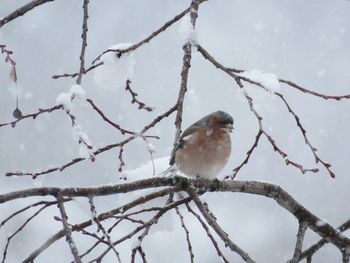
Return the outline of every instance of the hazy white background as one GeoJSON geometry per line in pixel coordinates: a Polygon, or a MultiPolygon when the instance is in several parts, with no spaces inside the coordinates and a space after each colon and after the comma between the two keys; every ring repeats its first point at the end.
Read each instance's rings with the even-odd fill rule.
{"type": "MultiPolygon", "coordinates": [[[[245,69],[256,69],[273,73],[282,78],[291,80],[317,92],[335,95],[350,94],[350,2],[343,0],[302,1],[270,0],[211,0],[200,6],[196,30],[199,43],[225,65],[245,69]]],[[[330,162],[337,176],[333,180],[322,167],[318,174],[302,174],[292,167],[287,167],[265,139],[261,140],[249,163],[238,175],[238,180],[259,180],[280,185],[312,212],[336,227],[350,217],[350,147],[350,101],[328,101],[301,93],[283,85],[281,91],[300,118],[312,143],[323,160],[330,162]]],[[[52,107],[58,94],[68,91],[75,80],[70,78],[53,80],[51,75],[78,71],[81,43],[82,1],[57,0],[37,8],[0,29],[0,42],[15,52],[13,56],[17,63],[18,85],[20,92],[20,108],[23,113],[31,113],[42,107],[52,107]]],[[[98,155],[95,163],[84,161],[60,173],[49,174],[34,180],[27,178],[5,178],[5,172],[14,170],[39,171],[65,163],[78,156],[79,145],[73,141],[70,121],[61,110],[50,114],[43,114],[34,121],[28,119],[17,124],[16,128],[4,127],[0,129],[0,192],[4,193],[16,190],[40,186],[87,186],[119,182],[117,149],[98,155]]],[[[82,86],[106,114],[125,128],[140,130],[157,115],[175,104],[180,84],[183,40],[177,23],[148,44],[134,52],[135,65],[132,86],[142,100],[156,108],[154,112],[138,111],[136,105],[130,105],[130,96],[124,89],[102,90],[94,82],[92,73],[84,76],[82,86]]],[[[231,194],[210,193],[203,197],[217,216],[219,222],[234,241],[244,249],[258,262],[284,262],[292,256],[298,224],[296,219],[269,199],[239,193],[231,194]]],[[[219,109],[229,112],[235,118],[235,131],[233,135],[233,154],[221,178],[243,160],[255,137],[258,125],[246,102],[237,94],[237,87],[227,75],[218,71],[194,51],[189,77],[189,87],[184,106],[184,127],[206,114],[219,109]]],[[[90,63],[101,52],[114,44],[138,42],[187,7],[190,1],[162,0],[145,1],[91,0],[86,62],[90,63]]],[[[293,118],[281,102],[254,89],[253,94],[257,108],[264,119],[264,124],[281,148],[287,152],[292,160],[298,161],[308,168],[315,167],[312,155],[306,146],[293,118]]],[[[177,217],[171,212],[154,227],[155,231],[144,240],[144,248],[149,262],[189,262],[189,257],[183,231],[177,217]]],[[[59,215],[56,208],[43,213],[39,224],[31,225],[15,239],[8,255],[8,262],[19,262],[61,227],[61,223],[53,220],[53,215],[59,215]]],[[[110,127],[87,105],[76,103],[74,111],[78,122],[87,133],[93,144],[98,147],[121,140],[121,134],[110,127]]],[[[151,176],[149,156],[143,140],[136,140],[125,147],[126,169],[130,171],[129,180],[151,176]]],[[[9,82],[9,65],[0,57],[0,122],[11,120],[15,106],[14,87],[9,82]]],[[[190,227],[196,262],[220,262],[215,251],[193,217],[185,216],[186,221],[190,227]]],[[[160,136],[160,140],[152,141],[156,149],[155,158],[168,157],[174,138],[174,114],[148,133],[160,136]]],[[[37,262],[69,262],[72,258],[67,244],[62,239],[39,257],[37,262]]],[[[67,206],[71,212],[69,220],[73,223],[88,217],[86,200],[82,199],[67,206]]],[[[329,244],[314,257],[315,262],[340,262],[342,256],[329,244]]],[[[8,236],[30,215],[25,213],[0,231],[0,249],[8,236]]],[[[28,1],[0,0],[0,17],[6,15],[28,1]]],[[[99,199],[98,212],[119,204],[129,197],[109,197],[99,199]]],[[[36,199],[8,203],[0,207],[1,220],[13,211],[36,199]]],[[[132,240],[119,248],[124,261],[129,261],[132,240]]],[[[85,251],[89,238],[75,235],[81,252],[85,251]]],[[[309,230],[304,245],[310,245],[319,238],[309,230]]],[[[239,258],[223,248],[230,261],[239,262],[239,258]]],[[[157,166],[157,173],[164,168],[166,162],[163,158],[157,166]]]]}

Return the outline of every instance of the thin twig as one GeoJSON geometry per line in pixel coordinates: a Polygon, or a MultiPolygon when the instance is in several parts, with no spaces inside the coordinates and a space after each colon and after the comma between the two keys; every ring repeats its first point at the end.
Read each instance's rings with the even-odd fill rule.
{"type": "Polygon", "coordinates": [[[322,94],[305,88],[291,81],[282,79],[278,79],[280,83],[283,83],[298,90],[304,92],[302,93],[310,94],[314,96],[322,98],[326,100],[330,99],[331,100],[337,100],[346,99],[350,99],[350,94],[337,96],[322,94]]]}
{"type": "MultiPolygon", "coordinates": [[[[329,241],[327,238],[322,238],[322,239],[318,241],[318,242],[307,249],[301,253],[299,260],[300,261],[306,258],[310,258],[321,248],[326,244],[330,242],[329,241]]],[[[341,232],[343,232],[349,229],[350,227],[350,220],[348,220],[345,222],[336,229],[340,231],[341,232]]]]}
{"type": "Polygon", "coordinates": [[[6,45],[0,44],[0,50],[2,54],[5,54],[5,62],[9,62],[14,70],[14,82],[17,82],[16,72],[15,69],[16,64],[15,60],[10,56],[13,54],[13,51],[6,49],[6,45]]]}
{"type": "Polygon", "coordinates": [[[132,104],[135,103],[138,105],[138,109],[143,109],[147,111],[153,111],[154,109],[155,108],[151,107],[148,106],[144,103],[140,101],[136,98],[138,95],[137,93],[132,90],[130,85],[131,83],[131,82],[128,78],[126,81],[126,86],[125,90],[129,91],[132,97],[132,101],[131,102],[132,104]]]}
{"type": "MultiPolygon", "coordinates": [[[[96,63],[103,55],[109,52],[116,52],[119,58],[122,54],[134,51],[145,44],[146,44],[162,32],[163,32],[173,24],[178,21],[184,16],[188,13],[189,13],[191,8],[187,8],[172,19],[167,22],[162,26],[144,39],[133,45],[125,49],[120,49],[116,50],[112,49],[109,49],[103,52],[97,57],[93,60],[92,64],[96,63]]],[[[200,4],[204,2],[208,0],[201,0],[197,3],[200,4]]]]}
{"type": "Polygon", "coordinates": [[[112,126],[119,130],[123,135],[125,134],[129,134],[134,135],[137,133],[123,128],[118,124],[110,120],[104,113],[95,103],[92,99],[88,98],[86,100],[92,107],[101,117],[101,118],[112,126]]]}
{"type": "MultiPolygon", "coordinates": [[[[35,203],[34,203],[27,206],[15,212],[9,216],[0,223],[0,228],[4,226],[7,222],[17,215],[29,209],[40,205],[49,206],[56,204],[58,203],[55,201],[50,201],[52,202],[46,201],[40,201],[35,203]]],[[[69,197],[68,199],[64,199],[64,202],[72,200],[69,197]]]]}
{"type": "MultiPolygon", "coordinates": [[[[175,188],[171,187],[143,196],[131,201],[128,203],[116,208],[106,212],[99,214],[97,217],[99,221],[105,220],[112,217],[116,214],[124,213],[126,211],[136,206],[147,202],[157,198],[162,197],[171,193],[176,192],[180,190],[180,188],[176,187],[175,188]]],[[[51,237],[38,248],[29,255],[22,263],[30,263],[34,261],[40,254],[48,248],[55,242],[63,237],[65,234],[64,230],[59,231],[51,237]]],[[[93,220],[88,220],[78,224],[77,224],[72,227],[72,231],[78,231],[89,226],[93,224],[93,220]]],[[[87,253],[85,251],[84,255],[87,253]]]]}
{"type": "Polygon", "coordinates": [[[225,176],[225,179],[229,179],[229,178],[233,180],[236,176],[242,167],[247,164],[255,148],[257,148],[258,144],[259,141],[263,133],[259,128],[259,130],[255,138],[255,140],[252,146],[248,151],[246,154],[246,157],[242,163],[233,169],[233,174],[228,176],[225,176]]]}
{"type": "MultiPolygon", "coordinates": [[[[187,8],[172,19],[168,21],[159,28],[144,39],[135,44],[131,45],[130,47],[123,49],[108,49],[104,51],[99,55],[92,61],[92,65],[87,69],[83,71],[83,75],[94,69],[104,64],[104,62],[100,60],[103,55],[107,53],[112,52],[116,53],[117,57],[121,57],[121,55],[130,52],[134,51],[140,47],[146,44],[156,37],[161,33],[165,31],[172,25],[179,20],[188,13],[190,12],[190,8],[187,8]],[[96,62],[99,61],[98,63],[96,62]]],[[[71,77],[73,78],[79,75],[79,73],[63,73],[65,74],[61,74],[52,76],[52,78],[56,79],[64,77],[71,77]]],[[[198,0],[199,4],[203,3],[204,2],[208,0],[198,0]]]]}
{"type": "MultiPolygon", "coordinates": [[[[294,112],[289,104],[283,96],[282,94],[275,92],[277,93],[273,93],[278,96],[282,101],[292,115],[294,117],[298,127],[300,130],[304,138],[306,144],[310,149],[314,156],[315,160],[316,163],[320,162],[326,169],[329,173],[332,178],[336,177],[335,176],[335,173],[330,169],[331,165],[321,159],[320,158],[317,153],[317,149],[312,145],[308,138],[306,134],[306,130],[305,129],[301,123],[300,119],[296,113],[294,112]]],[[[316,171],[316,168],[314,172],[318,172],[318,168],[316,171]]]]}
{"type": "MultiPolygon", "coordinates": [[[[198,44],[196,45],[198,52],[202,53],[202,56],[213,64],[217,68],[223,71],[232,77],[238,85],[242,91],[248,102],[250,108],[256,117],[259,123],[259,129],[265,136],[272,146],[275,151],[280,154],[285,161],[286,165],[290,164],[299,169],[303,173],[307,172],[311,172],[315,173],[320,170],[317,168],[305,168],[300,164],[288,158],[287,154],[278,147],[274,139],[263,129],[262,122],[262,118],[255,109],[253,105],[252,99],[245,90],[241,80],[248,82],[257,86],[267,91],[268,91],[266,87],[260,83],[237,74],[244,72],[244,70],[240,70],[236,69],[228,68],[224,66],[220,63],[212,56],[201,46],[198,44]]],[[[245,164],[245,160],[240,166],[234,169],[233,174],[230,178],[234,178],[238,172],[235,169],[241,170],[239,169],[245,164]]],[[[253,151],[256,146],[254,143],[250,151],[253,151]]],[[[247,155],[246,160],[248,160],[251,155],[247,155]]],[[[255,142],[257,143],[260,138],[260,135],[255,142]]],[[[325,167],[330,164],[325,163],[323,164],[325,167]]],[[[330,172],[331,176],[335,174],[330,172]]],[[[328,171],[330,171],[328,166],[328,171]]]]}
{"type": "MultiPolygon", "coordinates": [[[[52,76],[53,79],[57,79],[65,77],[69,77],[74,78],[78,76],[80,74],[78,73],[65,73],[63,74],[57,74],[52,76]]],[[[90,71],[104,64],[105,63],[101,61],[101,62],[98,63],[91,66],[87,69],[85,70],[84,68],[83,74],[87,74],[90,71]]]]}
{"type": "Polygon", "coordinates": [[[32,0],[32,1],[17,9],[2,19],[0,21],[0,28],[9,22],[19,17],[20,16],[22,16],[32,9],[45,3],[48,2],[55,1],[53,0],[32,0]]]}
{"type": "MultiPolygon", "coordinates": [[[[146,131],[153,127],[163,119],[167,117],[173,113],[177,108],[176,105],[169,109],[165,112],[159,115],[150,123],[145,126],[144,127],[139,133],[133,135],[118,143],[112,144],[107,145],[98,149],[92,153],[95,157],[96,156],[106,151],[108,151],[114,148],[124,146],[124,145],[141,136],[142,137],[146,131]]],[[[86,159],[87,158],[78,157],[80,158],[75,158],[71,160],[71,161],[60,166],[55,167],[39,172],[22,172],[24,171],[8,172],[7,171],[6,176],[29,176],[35,179],[39,176],[47,174],[58,171],[62,172],[65,169],[73,165],[86,159]]]]}
{"type": "MultiPolygon", "coordinates": [[[[174,145],[177,143],[180,137],[183,111],[183,106],[185,95],[187,89],[189,69],[191,65],[192,51],[192,43],[189,39],[183,46],[184,53],[183,58],[183,62],[181,74],[181,82],[179,92],[177,99],[177,111],[175,119],[175,128],[176,128],[174,145]]],[[[200,1],[198,0],[191,0],[190,11],[191,23],[194,31],[196,22],[198,15],[198,8],[200,1]]]]}
{"type": "MultiPolygon", "coordinates": [[[[113,243],[114,246],[126,240],[131,238],[136,234],[143,229],[150,228],[153,224],[157,223],[158,219],[164,214],[168,211],[182,204],[187,203],[192,199],[188,197],[169,204],[165,206],[153,217],[143,225],[139,226],[133,230],[133,231],[114,242],[113,243]]],[[[110,248],[107,248],[100,256],[95,259],[91,260],[89,263],[97,261],[98,262],[100,262],[107,253],[109,252],[110,248]]]]}
{"type": "Polygon", "coordinates": [[[76,82],[79,86],[81,83],[82,77],[85,71],[85,55],[87,44],[87,39],[88,25],[87,20],[88,22],[88,8],[89,0],[84,0],[83,5],[83,16],[82,33],[81,37],[82,39],[82,43],[80,57],[80,64],[79,73],[76,82]]]}
{"type": "Polygon", "coordinates": [[[244,95],[247,100],[250,109],[253,113],[257,119],[259,125],[259,129],[262,133],[268,140],[272,146],[274,151],[278,153],[285,161],[286,165],[290,164],[299,169],[303,174],[306,172],[311,172],[315,173],[319,171],[319,169],[315,168],[305,168],[300,164],[296,162],[289,159],[287,153],[280,148],[270,134],[267,133],[264,128],[262,122],[263,119],[259,114],[254,107],[253,102],[253,100],[248,94],[240,80],[241,79],[236,79],[237,82],[243,92],[244,95]]]}
{"type": "MultiPolygon", "coordinates": [[[[6,223],[8,219],[12,218],[13,216],[18,214],[30,208],[40,204],[40,205],[44,204],[41,208],[37,210],[34,214],[27,218],[25,222],[12,234],[8,237],[7,238],[7,242],[6,242],[3,254],[3,257],[1,262],[4,263],[6,259],[7,251],[8,248],[12,239],[21,231],[24,229],[27,224],[31,221],[44,210],[48,207],[58,203],[55,201],[51,202],[39,202],[20,210],[15,213],[1,223],[1,225],[5,224],[6,223]]],[[[63,199],[63,202],[66,202],[72,200],[70,199],[63,199]]]]}
{"type": "Polygon", "coordinates": [[[35,119],[38,116],[44,113],[50,113],[57,110],[62,109],[63,109],[63,106],[61,105],[58,105],[48,108],[45,109],[39,108],[37,112],[29,114],[28,114],[21,116],[22,117],[18,119],[13,121],[2,123],[0,123],[0,127],[5,126],[11,125],[14,128],[18,122],[19,122],[27,118],[31,118],[35,119]]]}
{"type": "Polygon", "coordinates": [[[200,216],[200,215],[195,212],[190,206],[191,205],[186,204],[186,206],[189,212],[194,215],[202,226],[205,231],[207,235],[211,241],[219,257],[223,258],[222,259],[225,263],[229,263],[229,262],[221,251],[217,243],[217,242],[211,233],[209,228],[207,225],[200,216]]]}
{"type": "Polygon", "coordinates": [[[188,248],[188,249],[190,256],[190,262],[193,263],[194,261],[194,255],[193,251],[192,246],[189,235],[189,231],[185,224],[183,215],[181,213],[178,207],[175,208],[176,213],[178,216],[180,220],[182,228],[183,228],[186,236],[186,240],[188,248]]]}
{"type": "Polygon", "coordinates": [[[231,240],[226,232],[222,230],[220,226],[212,216],[207,207],[202,203],[194,189],[190,186],[187,190],[188,194],[189,194],[207,222],[214,230],[222,240],[225,244],[227,246],[234,252],[241,256],[242,259],[246,262],[250,263],[254,263],[255,261],[242,249],[231,240]]]}
{"type": "Polygon", "coordinates": [[[72,233],[71,229],[68,224],[67,219],[68,217],[64,207],[62,195],[57,195],[57,202],[58,206],[61,216],[61,220],[63,225],[63,229],[66,237],[66,240],[70,248],[72,254],[74,258],[76,263],[82,263],[81,259],[80,259],[78,250],[74,241],[71,234],[72,233]]]}
{"type": "Polygon", "coordinates": [[[125,163],[123,159],[123,152],[124,150],[122,145],[119,150],[118,158],[120,163],[119,166],[118,171],[121,172],[123,171],[123,167],[125,166],[125,163]]]}
{"type": "Polygon", "coordinates": [[[108,245],[114,252],[116,255],[118,262],[121,263],[121,261],[119,253],[112,244],[111,238],[101,223],[97,216],[96,208],[93,201],[93,197],[89,195],[88,199],[92,216],[94,221],[97,225],[99,230],[101,230],[105,238],[107,239],[108,245]]]}

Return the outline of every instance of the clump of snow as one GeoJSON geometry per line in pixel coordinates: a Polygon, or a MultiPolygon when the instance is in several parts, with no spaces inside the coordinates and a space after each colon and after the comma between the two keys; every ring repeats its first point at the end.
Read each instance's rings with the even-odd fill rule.
{"type": "Polygon", "coordinates": [[[186,42],[196,43],[197,41],[197,37],[196,32],[191,22],[191,18],[189,14],[185,16],[180,20],[180,25],[178,31],[180,34],[183,40],[186,42]]]}
{"type": "MultiPolygon", "coordinates": [[[[116,52],[108,52],[102,56],[100,60],[103,62],[103,65],[98,67],[94,70],[93,78],[96,83],[98,87],[104,90],[113,90],[118,89],[125,86],[127,79],[132,79],[134,73],[134,69],[135,61],[132,53],[125,53],[118,57],[116,52]]],[[[122,43],[111,46],[109,49],[115,50],[127,48],[133,44],[127,43],[122,43]]]]}
{"type": "Polygon", "coordinates": [[[84,132],[82,131],[82,127],[79,125],[75,125],[73,128],[72,134],[73,138],[74,141],[78,142],[80,140],[84,140],[87,144],[91,144],[90,139],[89,141],[88,135],[84,132]]]}
{"type": "Polygon", "coordinates": [[[71,111],[73,107],[72,98],[71,94],[69,92],[67,93],[60,93],[56,98],[56,104],[64,106],[62,107],[67,111],[71,111]]]}
{"type": "Polygon", "coordinates": [[[142,244],[140,239],[138,237],[134,239],[131,245],[131,249],[134,250],[132,249],[136,249],[140,247],[141,247],[142,244]]]}
{"type": "Polygon", "coordinates": [[[89,158],[92,156],[95,149],[92,145],[92,144],[87,134],[83,131],[81,126],[80,125],[77,125],[73,126],[72,134],[73,140],[79,143],[79,157],[88,159],[89,158]],[[88,148],[88,146],[91,146],[91,148],[88,148]]]}
{"type": "Polygon", "coordinates": [[[318,227],[322,227],[326,225],[327,223],[323,220],[320,220],[316,221],[316,226],[318,227]]]}
{"type": "Polygon", "coordinates": [[[148,142],[147,144],[147,148],[150,153],[155,153],[156,152],[155,147],[154,145],[148,142]]]}
{"type": "Polygon", "coordinates": [[[247,71],[243,71],[245,72],[238,74],[241,76],[247,78],[251,80],[259,83],[269,90],[271,92],[275,92],[280,90],[280,84],[276,75],[271,73],[262,72],[257,70],[249,70],[247,71]]]}
{"type": "Polygon", "coordinates": [[[72,85],[69,91],[60,93],[56,98],[56,104],[61,105],[62,105],[65,110],[68,111],[72,111],[73,107],[74,107],[73,102],[73,98],[77,98],[82,100],[85,99],[85,94],[86,94],[85,90],[79,85],[76,84],[72,85]]]}
{"type": "Polygon", "coordinates": [[[71,86],[69,93],[78,98],[83,100],[84,99],[85,99],[86,92],[85,91],[81,86],[82,85],[80,85],[75,84],[71,86]]]}

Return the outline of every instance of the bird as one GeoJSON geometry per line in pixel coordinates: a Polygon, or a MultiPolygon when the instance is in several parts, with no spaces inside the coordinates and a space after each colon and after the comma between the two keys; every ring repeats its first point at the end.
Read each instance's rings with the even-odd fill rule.
{"type": "Polygon", "coordinates": [[[218,174],[222,171],[229,159],[231,152],[231,141],[230,134],[233,130],[233,125],[234,121],[231,115],[223,111],[216,111],[202,118],[190,126],[182,133],[171,154],[169,164],[171,167],[175,167],[187,176],[211,180],[216,178],[218,174]]]}

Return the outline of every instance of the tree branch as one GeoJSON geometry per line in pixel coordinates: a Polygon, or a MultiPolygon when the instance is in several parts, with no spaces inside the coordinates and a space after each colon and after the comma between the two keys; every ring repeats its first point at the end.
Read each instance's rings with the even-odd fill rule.
{"type": "MultiPolygon", "coordinates": [[[[145,132],[156,125],[158,123],[164,118],[167,117],[173,113],[176,109],[176,105],[169,109],[165,112],[159,115],[150,123],[145,126],[144,127],[139,133],[133,135],[118,143],[107,145],[98,149],[92,153],[94,157],[106,151],[108,151],[114,148],[123,146],[133,140],[139,137],[142,137],[145,132]]],[[[30,176],[34,179],[41,175],[48,174],[53,172],[60,171],[60,172],[69,167],[73,165],[86,159],[86,158],[79,157],[71,160],[71,161],[64,164],[60,166],[54,167],[41,172],[24,172],[20,171],[12,172],[8,172],[7,171],[6,176],[30,176]]]]}
{"type": "Polygon", "coordinates": [[[294,252],[293,257],[288,263],[295,263],[299,262],[300,257],[302,249],[302,246],[306,230],[307,230],[307,223],[305,222],[299,222],[299,226],[297,235],[297,239],[294,252]]]}
{"type": "Polygon", "coordinates": [[[63,200],[64,199],[60,196],[62,195],[57,195],[57,202],[59,210],[61,214],[61,220],[63,225],[63,229],[65,233],[66,239],[76,263],[82,263],[81,259],[80,259],[78,250],[74,241],[72,237],[71,232],[72,232],[70,226],[69,226],[67,221],[68,217],[64,207],[63,200]]]}
{"type": "Polygon", "coordinates": [[[87,25],[88,17],[88,8],[89,0],[83,0],[83,16],[82,33],[81,37],[82,39],[82,43],[80,57],[80,67],[78,76],[76,82],[78,85],[82,85],[81,84],[82,77],[85,71],[85,53],[87,45],[87,41],[88,23],[87,25]]]}
{"type": "MultiPolygon", "coordinates": [[[[315,253],[322,247],[330,241],[326,238],[323,238],[315,244],[310,247],[301,253],[299,260],[300,261],[306,258],[311,258],[313,255],[315,253]]],[[[336,229],[340,231],[341,232],[343,232],[350,228],[350,218],[336,229]]]]}
{"type": "Polygon", "coordinates": [[[207,235],[211,241],[219,257],[223,258],[222,259],[225,263],[229,263],[229,262],[223,254],[220,249],[218,245],[216,240],[214,238],[210,231],[208,226],[207,225],[202,219],[199,214],[198,214],[187,204],[186,206],[189,212],[194,215],[202,226],[205,231],[207,234],[207,235]]]}
{"type": "Polygon", "coordinates": [[[54,1],[55,0],[32,0],[32,1],[19,8],[0,20],[0,28],[9,22],[19,17],[20,16],[22,16],[28,12],[36,7],[46,3],[54,1]]]}
{"type": "Polygon", "coordinates": [[[224,231],[222,229],[215,219],[208,210],[208,209],[201,201],[193,188],[190,186],[187,190],[188,193],[192,198],[198,208],[207,222],[214,230],[222,240],[224,242],[225,246],[227,246],[234,252],[241,256],[244,261],[250,263],[255,263],[255,261],[243,250],[238,246],[229,238],[227,233],[224,231]]]}
{"type": "Polygon", "coordinates": [[[186,240],[188,248],[188,249],[190,256],[190,262],[193,263],[194,263],[194,255],[193,251],[192,246],[189,235],[189,231],[185,224],[183,215],[181,213],[178,207],[175,208],[176,213],[178,216],[180,220],[182,228],[183,228],[186,236],[186,240]]]}
{"type": "MultiPolygon", "coordinates": [[[[192,50],[192,44],[190,40],[188,40],[183,47],[184,53],[183,58],[183,62],[181,74],[181,81],[180,88],[176,105],[177,105],[177,111],[175,121],[175,129],[176,127],[174,146],[178,142],[181,132],[181,127],[183,111],[183,106],[185,94],[187,90],[188,77],[189,69],[191,64],[192,50]]],[[[200,1],[198,0],[192,0],[190,7],[190,11],[191,23],[193,30],[195,29],[196,22],[198,15],[198,9],[200,1]]]]}

